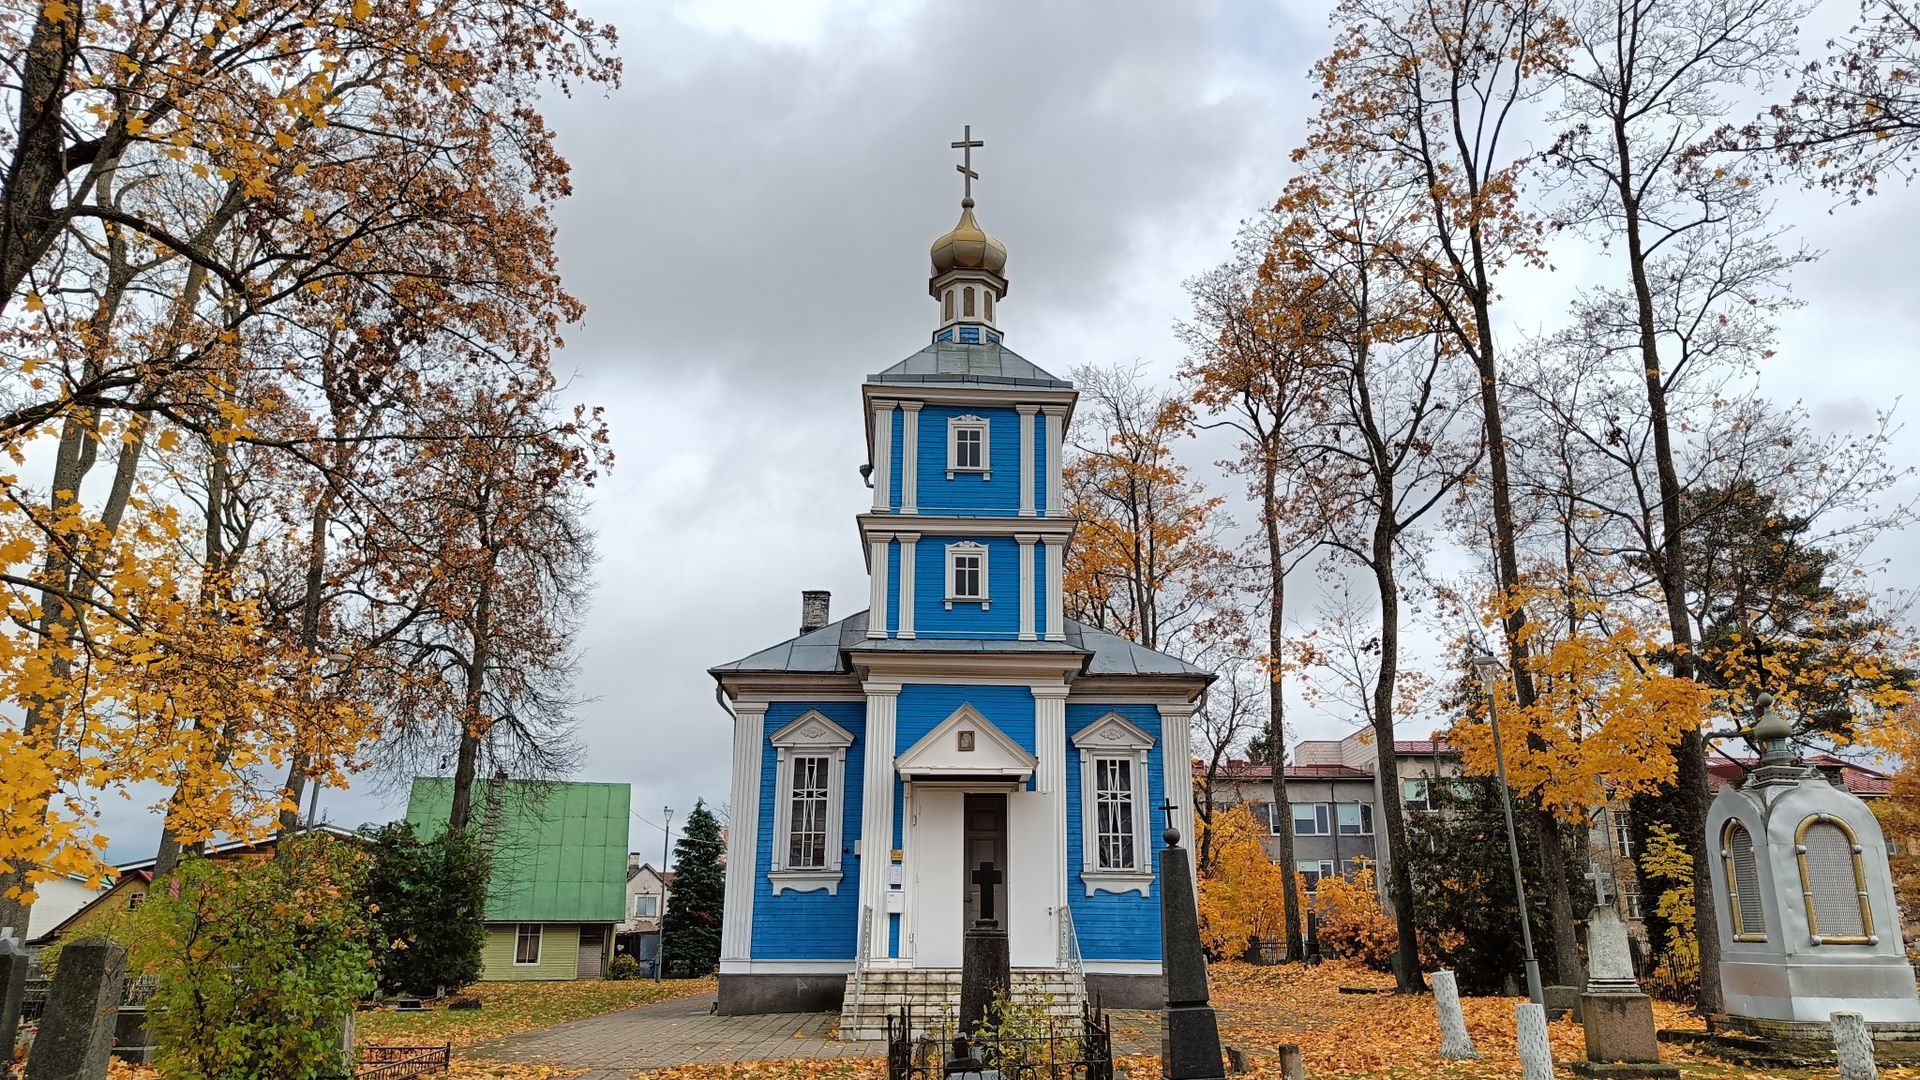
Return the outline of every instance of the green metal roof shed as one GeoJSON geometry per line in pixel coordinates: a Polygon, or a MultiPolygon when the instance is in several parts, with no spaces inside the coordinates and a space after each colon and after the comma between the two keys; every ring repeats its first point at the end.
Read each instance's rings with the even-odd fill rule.
{"type": "MultiPolygon", "coordinates": [[[[473,820],[492,851],[493,861],[485,917],[488,922],[618,923],[624,915],[631,785],[613,782],[477,781],[473,793],[473,820]]],[[[423,837],[443,832],[451,809],[452,779],[420,776],[413,781],[406,818],[423,837]]]]}

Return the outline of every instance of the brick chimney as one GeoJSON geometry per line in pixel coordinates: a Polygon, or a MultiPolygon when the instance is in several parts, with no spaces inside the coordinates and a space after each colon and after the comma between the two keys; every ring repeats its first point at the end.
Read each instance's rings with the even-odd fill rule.
{"type": "Polygon", "coordinates": [[[830,592],[823,590],[807,590],[802,592],[802,616],[800,632],[804,634],[825,627],[829,621],[830,592]]]}

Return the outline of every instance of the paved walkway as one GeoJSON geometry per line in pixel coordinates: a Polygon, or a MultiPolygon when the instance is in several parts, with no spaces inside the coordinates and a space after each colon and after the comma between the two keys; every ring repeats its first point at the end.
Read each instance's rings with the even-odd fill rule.
{"type": "MultiPolygon", "coordinates": [[[[686,1064],[791,1059],[881,1057],[885,1046],[878,1042],[843,1043],[832,1037],[839,1015],[832,1013],[805,1013],[723,1017],[712,1012],[717,995],[707,992],[562,1024],[464,1048],[460,1055],[473,1059],[533,1063],[592,1070],[581,1080],[628,1080],[643,1071],[686,1064]]],[[[1159,1035],[1158,1014],[1150,1012],[1113,1012],[1115,1055],[1157,1052],[1159,1035]]]]}

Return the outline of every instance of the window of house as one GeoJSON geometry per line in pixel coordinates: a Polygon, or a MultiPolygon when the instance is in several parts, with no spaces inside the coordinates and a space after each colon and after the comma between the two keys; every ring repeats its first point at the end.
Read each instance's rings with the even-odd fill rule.
{"type": "Polygon", "coordinates": [[[1371,804],[1359,802],[1338,803],[1337,814],[1337,824],[1341,835],[1350,836],[1373,835],[1373,808],[1371,804]]]}
{"type": "Polygon", "coordinates": [[[126,901],[126,910],[130,912],[139,908],[143,902],[145,897],[145,892],[135,892],[130,893],[126,901]]]}
{"type": "Polygon", "coordinates": [[[513,963],[517,966],[528,966],[537,965],[540,961],[543,927],[539,924],[520,924],[517,928],[513,963]]]}
{"type": "Polygon", "coordinates": [[[659,896],[654,894],[640,894],[633,897],[633,905],[632,916],[638,918],[648,918],[657,917],[659,913],[659,896]]]}
{"type": "Polygon", "coordinates": [[[1293,805],[1294,831],[1296,836],[1323,836],[1331,834],[1329,805],[1324,803],[1298,803],[1293,805]]]}
{"type": "Polygon", "coordinates": [[[1148,834],[1149,815],[1148,756],[1155,738],[1115,711],[1075,733],[1071,740],[1080,753],[1081,793],[1082,877],[1088,896],[1097,891],[1116,892],[1135,891],[1147,896],[1153,875],[1148,834]]]}
{"type": "Polygon", "coordinates": [[[987,590],[988,550],[984,545],[970,541],[963,541],[946,546],[946,586],[945,607],[950,610],[955,602],[979,602],[985,610],[991,605],[987,590]]]}
{"type": "Polygon", "coordinates": [[[1616,855],[1622,858],[1632,858],[1633,848],[1630,832],[1630,820],[1627,814],[1609,810],[1608,815],[1611,825],[1612,841],[1616,855]]]}
{"type": "Polygon", "coordinates": [[[1408,810],[1426,811],[1431,809],[1430,792],[1428,780],[1423,777],[1402,780],[1403,804],[1408,810]]]}
{"type": "Polygon", "coordinates": [[[986,480],[991,478],[989,437],[990,427],[988,420],[976,415],[964,414],[948,419],[948,459],[946,471],[949,480],[958,472],[980,473],[986,480]]]}
{"type": "Polygon", "coordinates": [[[824,891],[836,895],[842,875],[845,755],[853,740],[852,734],[818,711],[809,711],[776,731],[769,739],[776,752],[776,796],[772,863],[769,874],[775,896],[785,891],[824,891]]]}
{"type": "Polygon", "coordinates": [[[1324,878],[1334,876],[1334,864],[1332,860],[1304,861],[1297,862],[1297,869],[1305,883],[1306,891],[1310,894],[1316,892],[1318,883],[1324,878]]]}
{"type": "Polygon", "coordinates": [[[1637,891],[1629,891],[1622,894],[1627,917],[1631,919],[1643,919],[1644,917],[1641,905],[1641,897],[1637,891]]]}

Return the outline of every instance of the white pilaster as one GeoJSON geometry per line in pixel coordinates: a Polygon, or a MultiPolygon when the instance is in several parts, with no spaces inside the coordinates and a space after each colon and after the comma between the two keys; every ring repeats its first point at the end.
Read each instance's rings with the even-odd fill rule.
{"type": "Polygon", "coordinates": [[[859,857],[861,922],[856,924],[856,936],[862,923],[869,926],[867,959],[885,958],[889,953],[887,898],[889,887],[893,818],[893,796],[898,684],[867,684],[867,703],[865,724],[863,810],[859,857]]]}
{"type": "Polygon", "coordinates": [[[868,638],[882,639],[887,637],[888,567],[888,550],[891,534],[869,534],[870,546],[870,601],[868,638]]]}
{"type": "Polygon", "coordinates": [[[1050,641],[1064,641],[1064,566],[1065,538],[1048,537],[1044,539],[1047,606],[1046,639],[1050,641]]]}
{"type": "MultiPolygon", "coordinates": [[[[1047,865],[1054,868],[1049,903],[1054,941],[1060,942],[1060,920],[1068,902],[1067,859],[1066,839],[1067,833],[1067,754],[1072,751],[1067,742],[1065,710],[1068,688],[1064,685],[1032,686],[1035,702],[1037,772],[1036,788],[1046,799],[1052,824],[1046,842],[1051,849],[1047,865]]],[[[1066,956],[1057,956],[1064,963],[1066,956]]]]}
{"type": "MultiPolygon", "coordinates": [[[[900,567],[898,588],[899,598],[899,611],[895,633],[901,639],[911,639],[915,638],[914,616],[916,546],[920,533],[901,533],[894,536],[900,545],[900,567]]],[[[908,413],[910,421],[913,414],[908,413]]]]}
{"type": "Polygon", "coordinates": [[[1050,517],[1060,516],[1063,510],[1062,449],[1067,408],[1063,406],[1047,406],[1042,409],[1047,418],[1045,426],[1046,450],[1046,514],[1050,517]]]}
{"type": "Polygon", "coordinates": [[[1035,559],[1034,546],[1039,537],[1032,534],[1016,534],[1015,538],[1019,546],[1019,583],[1020,597],[1019,620],[1019,640],[1036,640],[1035,559]]]}
{"type": "Polygon", "coordinates": [[[1190,858],[1190,863],[1194,863],[1197,840],[1194,834],[1193,801],[1193,770],[1191,748],[1191,726],[1197,703],[1162,704],[1157,707],[1162,720],[1163,777],[1166,796],[1175,806],[1170,824],[1179,831],[1190,858]]]}
{"type": "Polygon", "coordinates": [[[872,433],[874,502],[872,510],[878,514],[890,511],[892,422],[891,417],[896,402],[889,400],[876,400],[872,402],[873,412],[873,429],[872,433]]]}
{"type": "Polygon", "coordinates": [[[1020,489],[1019,516],[1035,516],[1034,483],[1034,416],[1039,411],[1036,405],[1016,405],[1020,418],[1020,489]]]}
{"type": "Polygon", "coordinates": [[[903,412],[902,443],[902,492],[900,513],[906,515],[917,514],[918,438],[918,419],[923,403],[915,401],[903,401],[899,404],[903,412]]]}
{"type": "Polygon", "coordinates": [[[766,702],[739,702],[732,707],[735,715],[730,805],[733,819],[728,832],[726,879],[721,958],[725,960],[750,960],[755,877],[757,861],[757,830],[766,702]]]}

